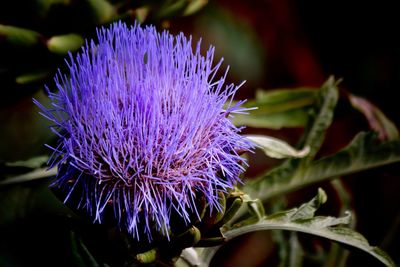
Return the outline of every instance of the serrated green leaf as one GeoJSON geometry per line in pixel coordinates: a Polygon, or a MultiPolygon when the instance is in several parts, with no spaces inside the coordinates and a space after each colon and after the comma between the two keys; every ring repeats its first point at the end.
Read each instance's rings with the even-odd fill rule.
{"type": "Polygon", "coordinates": [[[309,152],[309,147],[305,147],[301,150],[297,150],[284,141],[273,137],[261,135],[246,135],[247,140],[248,139],[258,146],[259,148],[263,150],[266,155],[270,157],[279,159],[286,158],[301,158],[307,156],[309,152]]]}
{"type": "Polygon", "coordinates": [[[84,42],[84,40],[80,35],[74,34],[65,34],[67,35],[52,36],[47,42],[47,46],[49,50],[50,51],[54,53],[63,55],[68,53],[69,51],[72,52],[77,50],[81,47],[84,42]]]}
{"type": "Polygon", "coordinates": [[[4,37],[7,42],[17,45],[29,47],[29,46],[33,46],[39,43],[40,41],[41,36],[38,32],[27,29],[12,26],[4,25],[0,24],[0,37],[4,37]]]}
{"type": "Polygon", "coordinates": [[[381,142],[374,133],[366,133],[362,132],[356,136],[350,144],[345,148],[332,156],[328,156],[312,162],[307,165],[299,165],[301,159],[291,159],[269,172],[264,176],[254,180],[250,181],[243,185],[242,190],[253,198],[257,198],[264,201],[274,196],[299,189],[312,184],[336,177],[345,175],[380,166],[389,164],[400,161],[400,141],[391,141],[381,142]]]}
{"type": "Polygon", "coordinates": [[[304,141],[300,142],[300,147],[310,147],[310,152],[307,157],[302,160],[302,162],[310,162],[315,156],[319,150],[324,140],[326,131],[331,124],[333,119],[334,112],[338,99],[338,90],[337,85],[340,81],[336,82],[332,76],[323,85],[318,93],[317,98],[317,103],[314,109],[314,117],[309,121],[309,125],[305,128],[304,141]]]}
{"type": "Polygon", "coordinates": [[[285,212],[281,212],[265,217],[261,220],[256,221],[252,224],[245,224],[239,223],[234,225],[230,228],[225,227],[221,229],[223,235],[228,241],[236,237],[247,233],[264,230],[285,230],[306,233],[322,237],[363,250],[376,258],[387,266],[393,267],[396,265],[387,254],[378,248],[370,246],[367,240],[360,234],[349,228],[343,227],[344,224],[349,224],[350,220],[350,213],[343,217],[338,218],[321,216],[314,217],[310,217],[319,205],[326,200],[326,196],[323,190],[320,189],[317,196],[307,203],[297,208],[285,212]],[[305,212],[303,211],[311,211],[312,212],[305,212]]]}
{"type": "Polygon", "coordinates": [[[320,188],[318,190],[318,194],[313,199],[308,202],[301,205],[298,209],[291,217],[292,220],[307,219],[314,217],[314,215],[316,211],[322,204],[326,202],[327,198],[327,196],[325,192],[320,188]]]}
{"type": "MultiPolygon", "coordinates": [[[[299,222],[270,220],[267,218],[252,225],[242,226],[239,228],[229,230],[223,233],[227,240],[230,240],[238,236],[255,231],[268,230],[285,230],[301,232],[323,237],[337,242],[355,247],[368,253],[375,257],[387,266],[396,266],[395,264],[387,254],[378,248],[370,246],[368,242],[358,233],[348,228],[340,227],[326,227],[318,225],[322,219],[315,220],[315,218],[299,222]]],[[[334,219],[326,219],[330,221],[334,219]]]]}

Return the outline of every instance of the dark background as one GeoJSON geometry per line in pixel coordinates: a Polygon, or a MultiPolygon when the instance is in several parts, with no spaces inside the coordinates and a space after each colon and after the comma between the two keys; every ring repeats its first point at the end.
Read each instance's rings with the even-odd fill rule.
{"type": "MultiPolygon", "coordinates": [[[[331,75],[344,79],[340,85],[341,90],[365,97],[380,108],[398,126],[400,122],[396,93],[399,89],[398,80],[400,76],[400,42],[397,36],[399,30],[400,20],[395,7],[395,1],[384,1],[369,3],[358,1],[296,1],[292,0],[276,1],[271,0],[255,1],[225,0],[227,1],[211,1],[209,5],[195,16],[172,22],[170,26],[173,31],[182,30],[199,36],[216,46],[217,54],[223,56],[226,62],[231,66],[230,79],[237,83],[242,80],[247,80],[238,97],[252,97],[255,88],[287,88],[305,86],[319,86],[331,75]]],[[[393,165],[363,172],[342,178],[352,197],[352,205],[356,212],[357,230],[364,234],[371,244],[381,246],[399,263],[400,231],[400,197],[398,193],[400,186],[400,164],[393,165]]],[[[256,234],[240,239],[234,244],[227,246],[215,262],[215,266],[278,266],[277,249],[272,243],[270,233],[256,234]],[[237,257],[231,258],[231,253],[237,257]]],[[[365,118],[345,103],[342,96],[336,111],[335,120],[329,131],[321,153],[328,154],[344,146],[358,131],[369,129],[365,118]]],[[[353,251],[346,266],[381,266],[378,262],[361,252],[353,251]]],[[[289,195],[289,202],[294,206],[311,197],[317,188],[313,187],[289,195]]],[[[328,206],[322,209],[322,213],[331,214],[337,211],[334,192],[329,191],[330,183],[318,184],[328,191],[328,206]]],[[[265,132],[283,138],[295,143],[296,129],[265,132]]],[[[320,245],[322,240],[301,235],[314,249],[320,245]]],[[[311,261],[304,266],[312,266],[311,261]]]]}

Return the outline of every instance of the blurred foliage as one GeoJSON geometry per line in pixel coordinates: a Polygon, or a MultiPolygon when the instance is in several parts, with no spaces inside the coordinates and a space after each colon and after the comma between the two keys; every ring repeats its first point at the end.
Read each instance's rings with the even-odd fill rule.
{"type": "Polygon", "coordinates": [[[251,26],[239,17],[223,9],[216,5],[211,5],[206,7],[206,11],[197,19],[196,23],[199,34],[206,42],[216,46],[216,58],[226,58],[229,65],[231,66],[230,71],[234,77],[238,77],[238,80],[245,80],[253,84],[259,84],[264,77],[263,76],[266,70],[267,57],[265,49],[261,46],[259,38],[251,26]],[[206,35],[201,33],[207,33],[206,35]]]}

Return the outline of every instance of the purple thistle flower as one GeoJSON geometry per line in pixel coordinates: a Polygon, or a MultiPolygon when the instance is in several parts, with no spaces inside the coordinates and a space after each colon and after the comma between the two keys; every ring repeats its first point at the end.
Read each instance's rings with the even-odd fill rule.
{"type": "Polygon", "coordinates": [[[66,76],[59,71],[55,78],[57,93],[49,92],[53,108],[46,108],[36,101],[44,116],[54,123],[51,130],[59,136],[59,144],[55,149],[49,166],[58,165],[59,169],[54,185],[66,191],[65,202],[69,201],[72,193],[79,194],[78,208],[86,210],[94,220],[101,223],[104,218],[106,207],[113,206],[113,216],[121,227],[138,239],[145,233],[150,241],[155,230],[165,236],[169,236],[171,215],[177,214],[187,226],[193,222],[193,215],[200,220],[195,200],[200,196],[204,198],[211,209],[223,209],[218,202],[218,192],[226,193],[240,181],[238,176],[245,170],[241,165],[245,160],[239,156],[238,152],[251,150],[252,146],[245,138],[239,135],[240,128],[235,127],[228,118],[231,113],[241,113],[246,109],[239,107],[242,102],[232,105],[231,101],[239,86],[230,85],[224,86],[225,76],[215,80],[216,73],[222,62],[212,67],[214,48],[210,46],[205,57],[200,54],[200,42],[192,49],[191,38],[187,39],[182,33],[174,37],[166,31],[158,33],[154,27],[127,26],[118,22],[108,29],[102,28],[98,30],[98,44],[90,40],[76,57],[71,56],[68,64],[69,72],[66,76]]]}

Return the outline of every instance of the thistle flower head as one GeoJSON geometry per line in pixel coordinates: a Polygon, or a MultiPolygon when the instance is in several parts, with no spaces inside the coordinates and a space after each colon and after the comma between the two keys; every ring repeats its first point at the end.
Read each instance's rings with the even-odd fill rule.
{"type": "Polygon", "coordinates": [[[176,213],[186,224],[192,223],[193,214],[199,217],[196,201],[199,196],[205,199],[211,209],[221,209],[218,203],[218,194],[232,189],[239,180],[243,160],[237,153],[251,149],[251,144],[239,135],[240,129],[234,126],[229,119],[230,114],[244,111],[239,104],[230,105],[238,86],[224,84],[225,76],[215,79],[221,61],[213,67],[214,48],[210,47],[204,57],[200,52],[200,41],[193,50],[191,41],[182,34],[174,36],[165,31],[159,34],[154,27],[127,26],[117,22],[109,28],[98,29],[98,41],[88,41],[77,56],[70,55],[67,74],[59,72],[55,78],[57,93],[49,92],[52,103],[52,108],[46,108],[36,102],[42,110],[42,114],[54,123],[52,129],[59,137],[58,146],[54,147],[51,165],[58,164],[59,170],[54,185],[65,190],[65,202],[69,201],[72,193],[81,195],[76,207],[86,210],[95,221],[102,222],[107,207],[112,207],[114,217],[121,228],[126,230],[137,239],[143,235],[151,239],[154,231],[169,235],[171,216],[176,213]]]}

